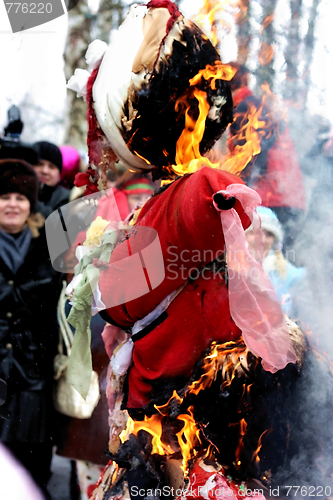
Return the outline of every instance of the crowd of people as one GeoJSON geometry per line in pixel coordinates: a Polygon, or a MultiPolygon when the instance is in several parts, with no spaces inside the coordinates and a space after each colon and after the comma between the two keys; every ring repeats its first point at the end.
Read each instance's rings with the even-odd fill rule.
{"type": "MultiPolygon", "coordinates": [[[[101,471],[100,467],[107,462],[104,452],[108,441],[108,413],[105,391],[108,360],[101,335],[106,322],[98,316],[92,321],[92,346],[94,365],[98,373],[101,389],[101,397],[91,419],[81,420],[65,417],[55,411],[53,403],[54,380],[53,360],[58,352],[59,328],[57,310],[63,279],[71,280],[72,273],[63,274],[56,271],[51,265],[45,233],[45,221],[49,215],[82,194],[74,185],[75,174],[79,172],[82,160],[77,150],[69,145],[59,147],[47,141],[40,141],[32,145],[13,140],[9,147],[2,147],[0,155],[0,211],[1,341],[0,379],[8,386],[0,421],[0,440],[30,473],[46,498],[51,498],[46,486],[50,477],[51,462],[54,446],[57,445],[59,455],[67,457],[73,461],[72,498],[79,498],[81,489],[86,494],[87,475],[91,484],[97,481],[101,471]]],[[[144,203],[157,187],[147,176],[132,174],[119,167],[120,173],[109,173],[106,194],[95,207],[90,207],[89,222],[99,216],[113,220],[123,220],[136,206],[144,203]],[[110,204],[110,190],[113,194],[115,202],[110,204]]],[[[78,227],[77,238],[66,257],[71,269],[76,265],[75,252],[76,245],[85,241],[85,231],[79,232],[80,224],[74,220],[78,227]]],[[[70,307],[68,299],[65,304],[65,315],[69,314],[70,307]]],[[[73,209],[74,219],[77,215],[73,209]]]]}
{"type": "MultiPolygon", "coordinates": [[[[106,313],[93,316],[91,323],[93,368],[98,374],[101,397],[90,419],[64,417],[55,411],[52,399],[54,388],[53,360],[58,352],[60,322],[57,313],[64,280],[70,284],[78,260],[76,248],[85,242],[89,225],[99,217],[107,221],[122,221],[135,212],[135,221],[144,219],[161,231],[162,246],[174,241],[174,226],[189,238],[176,244],[195,248],[198,225],[206,236],[203,245],[213,244],[220,218],[216,218],[216,227],[207,222],[212,211],[202,204],[187,210],[192,194],[186,195],[186,188],[205,200],[207,185],[224,191],[233,180],[222,176],[216,182],[204,168],[196,177],[186,176],[163,188],[148,174],[130,172],[119,162],[116,171],[108,171],[104,194],[93,206],[85,204],[81,194],[74,186],[75,175],[85,168],[79,152],[69,145],[59,147],[47,141],[41,141],[28,145],[5,136],[0,151],[0,377],[7,387],[7,396],[0,410],[0,441],[7,449],[0,448],[0,462],[10,452],[29,472],[46,499],[52,497],[47,488],[53,451],[72,460],[72,499],[89,500],[99,477],[109,460],[103,451],[108,448],[110,419],[107,389],[109,358],[117,345],[128,341],[125,325],[131,325],[133,318],[140,319],[141,309],[148,315],[164,296],[172,295],[172,289],[145,297],[130,311],[125,307],[106,307],[106,313]],[[64,259],[67,266],[62,274],[52,267],[45,234],[45,220],[53,213],[74,200],[71,223],[79,229],[64,259]],[[163,202],[153,193],[163,193],[163,202]],[[153,209],[148,213],[147,199],[153,209]]],[[[310,290],[306,266],[298,267],[287,257],[305,221],[306,199],[300,165],[287,125],[282,121],[273,118],[268,105],[263,106],[249,88],[247,69],[234,62],[235,75],[231,82],[235,119],[229,128],[229,147],[232,154],[243,139],[239,134],[249,109],[261,109],[260,121],[265,123],[265,132],[261,136],[261,151],[240,174],[245,184],[259,193],[262,205],[256,209],[261,220],[263,255],[263,268],[279,299],[284,313],[307,328],[316,328],[316,320],[310,313],[312,297],[303,290],[310,290]]],[[[185,284],[177,281],[178,292],[163,313],[168,312],[162,321],[155,323],[155,338],[149,341],[143,336],[136,340],[134,364],[127,379],[128,389],[125,405],[133,419],[140,418],[165,396],[170,397],[175,386],[164,388],[163,381],[181,374],[181,385],[191,374],[203,353],[214,340],[238,339],[239,330],[226,308],[228,287],[223,280],[218,285],[221,291],[220,299],[205,281],[187,279],[186,292],[181,294],[185,284]],[[191,311],[191,324],[183,322],[184,310],[191,311]],[[220,319],[221,311],[229,320],[223,331],[220,319]],[[171,330],[179,332],[172,339],[169,334],[171,330]],[[172,345],[173,353],[164,348],[172,345]],[[157,375],[150,378],[149,369],[157,375]]],[[[256,258],[256,229],[238,203],[236,207],[245,230],[248,248],[256,258]]],[[[310,157],[324,153],[331,159],[331,136],[321,146],[316,143],[309,152],[310,157]]],[[[109,282],[104,275],[100,287],[104,298],[110,294],[109,282]]],[[[70,314],[72,305],[69,298],[62,301],[65,317],[70,314]]],[[[116,260],[122,257],[122,245],[127,248],[125,239],[111,257],[116,260]]],[[[38,498],[27,478],[26,493],[38,498]]],[[[215,204],[220,212],[228,210],[223,206],[216,199],[215,204]]],[[[6,459],[9,468],[12,459],[6,459]]]]}

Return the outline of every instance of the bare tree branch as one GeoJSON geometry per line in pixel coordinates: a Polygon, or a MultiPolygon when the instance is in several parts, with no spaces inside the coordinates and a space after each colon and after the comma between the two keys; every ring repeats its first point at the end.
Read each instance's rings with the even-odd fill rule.
{"type": "Polygon", "coordinates": [[[259,0],[262,8],[262,18],[260,34],[261,45],[259,50],[258,57],[260,64],[255,72],[257,79],[257,87],[260,87],[263,83],[267,82],[272,90],[274,87],[275,76],[274,63],[274,54],[273,45],[275,42],[275,31],[273,25],[274,16],[277,3],[277,0],[259,0]]]}
{"type": "Polygon", "coordinates": [[[300,86],[298,66],[300,58],[300,53],[301,39],[299,30],[301,17],[302,15],[303,0],[290,0],[291,17],[288,31],[286,48],[284,53],[286,64],[286,76],[284,92],[283,94],[285,99],[294,101],[299,98],[300,90],[300,86]]]}
{"type": "Polygon", "coordinates": [[[304,85],[301,93],[302,103],[303,108],[305,108],[308,95],[311,84],[311,64],[312,64],[315,45],[315,31],[316,23],[318,15],[318,8],[321,0],[313,0],[312,6],[310,11],[310,15],[309,19],[308,28],[304,41],[304,56],[305,64],[304,68],[303,79],[304,85]]]}
{"type": "Polygon", "coordinates": [[[251,33],[250,16],[250,0],[240,0],[239,3],[240,12],[236,19],[237,29],[237,41],[238,49],[237,58],[237,62],[243,65],[245,65],[247,61],[249,53],[250,48],[250,44],[252,37],[251,33]]]}
{"type": "MultiPolygon", "coordinates": [[[[65,72],[67,81],[72,76],[76,68],[86,68],[84,56],[91,39],[90,38],[92,17],[87,4],[87,0],[80,0],[76,7],[69,11],[69,32],[67,45],[65,55],[65,72]]],[[[82,99],[78,99],[75,92],[69,90],[67,94],[67,125],[65,138],[65,142],[81,150],[85,149],[86,145],[87,128],[86,113],[87,108],[86,104],[82,99]]]]}

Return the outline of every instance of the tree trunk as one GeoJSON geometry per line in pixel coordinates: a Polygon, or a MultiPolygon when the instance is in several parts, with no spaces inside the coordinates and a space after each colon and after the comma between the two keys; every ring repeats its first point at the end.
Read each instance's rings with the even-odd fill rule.
{"type": "Polygon", "coordinates": [[[300,58],[300,50],[301,40],[299,31],[299,27],[302,13],[303,0],[290,0],[290,5],[291,15],[288,33],[287,36],[287,42],[284,55],[286,64],[286,75],[285,86],[283,95],[286,100],[298,102],[300,95],[300,84],[298,66],[300,58]]]}
{"type": "Polygon", "coordinates": [[[97,21],[97,33],[96,38],[100,39],[109,44],[109,41],[111,30],[117,29],[121,23],[124,17],[125,12],[124,11],[124,7],[121,0],[101,0],[97,21]]]}
{"type": "Polygon", "coordinates": [[[240,0],[239,3],[240,12],[236,19],[237,29],[237,47],[238,45],[237,62],[240,64],[245,65],[247,61],[249,53],[251,38],[252,40],[250,21],[250,0],[240,0]]]}
{"type": "Polygon", "coordinates": [[[274,62],[274,52],[273,45],[275,42],[275,32],[273,27],[273,23],[276,5],[277,5],[277,0],[260,0],[260,4],[262,7],[262,17],[260,35],[260,41],[261,43],[258,55],[260,65],[256,71],[257,83],[258,90],[262,84],[266,82],[269,84],[271,90],[273,90],[275,77],[274,62]]]}
{"type": "MultiPolygon", "coordinates": [[[[67,81],[73,75],[76,68],[86,69],[86,65],[84,57],[88,46],[91,41],[90,37],[92,17],[87,4],[87,0],[80,0],[76,7],[69,11],[68,15],[69,19],[69,29],[68,40],[65,55],[65,73],[67,81]]],[[[68,90],[67,97],[67,119],[66,142],[81,151],[86,150],[87,123],[86,116],[87,106],[82,98],[77,98],[75,92],[68,90]]]]}
{"type": "Polygon", "coordinates": [[[311,85],[311,66],[312,64],[315,45],[315,30],[316,22],[318,14],[318,7],[321,0],[313,0],[309,20],[307,33],[304,40],[304,57],[305,63],[304,67],[303,80],[304,83],[301,94],[301,105],[304,110],[305,108],[309,90],[311,85]]]}

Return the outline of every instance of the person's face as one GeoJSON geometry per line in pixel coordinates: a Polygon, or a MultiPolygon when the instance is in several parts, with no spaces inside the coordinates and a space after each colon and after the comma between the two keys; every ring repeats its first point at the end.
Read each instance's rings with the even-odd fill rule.
{"type": "Polygon", "coordinates": [[[40,181],[48,186],[53,187],[57,185],[60,181],[60,171],[55,164],[47,160],[40,159],[38,165],[33,166],[36,172],[40,181]]]}
{"type": "MultiPolygon", "coordinates": [[[[275,238],[274,234],[266,230],[262,229],[262,241],[264,253],[263,252],[263,257],[266,257],[270,251],[274,243],[275,239],[275,238]]],[[[253,230],[247,230],[246,233],[246,237],[250,253],[254,256],[256,255],[255,240],[255,238],[253,230]]]]}
{"type": "Polygon", "coordinates": [[[111,189],[111,188],[115,187],[116,183],[116,181],[107,180],[106,186],[107,184],[107,189],[111,189]]]}
{"type": "Polygon", "coordinates": [[[132,195],[128,195],[127,200],[128,198],[128,203],[130,211],[131,211],[137,207],[135,206],[142,206],[148,199],[151,195],[149,194],[130,194],[132,195]]]}
{"type": "Polygon", "coordinates": [[[275,239],[275,238],[274,234],[268,231],[263,229],[262,231],[263,235],[264,256],[265,257],[270,251],[274,243],[275,239]]]}
{"type": "Polygon", "coordinates": [[[7,233],[14,234],[21,232],[24,228],[25,224],[30,213],[30,202],[26,196],[22,194],[18,193],[8,193],[0,195],[0,229],[7,233]]]}

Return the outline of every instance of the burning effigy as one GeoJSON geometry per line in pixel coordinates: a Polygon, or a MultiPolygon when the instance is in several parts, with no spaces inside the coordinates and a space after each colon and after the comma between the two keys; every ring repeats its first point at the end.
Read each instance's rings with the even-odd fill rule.
{"type": "Polygon", "coordinates": [[[67,375],[84,397],[90,382],[89,327],[92,301],[108,324],[103,336],[110,359],[107,392],[110,410],[109,463],[92,496],[96,500],[119,498],[235,498],[268,496],[278,467],[293,456],[294,446],[292,424],[294,387],[300,375],[307,348],[302,332],[297,325],[285,317],[273,288],[261,266],[248,250],[244,231],[252,224],[255,236],[260,243],[260,225],[256,210],[261,198],[235,175],[244,167],[255,152],[248,153],[247,143],[236,162],[212,163],[206,154],[233,119],[233,103],[228,82],[234,74],[233,68],[222,63],[216,49],[205,34],[191,21],[183,17],[176,5],[168,0],[152,0],[146,5],[133,5],[109,46],[96,40],[88,49],[87,60],[90,72],[79,70],[69,86],[87,99],[89,124],[88,146],[91,165],[86,174],[79,174],[78,182],[87,185],[86,194],[97,192],[107,171],[119,159],[132,171],[150,171],[154,179],[163,179],[164,185],[124,223],[115,226],[111,221],[95,220],[87,234],[87,250],[78,266],[79,284],[72,291],[73,306],[68,320],[77,329],[72,351],[81,366],[70,364],[67,375]],[[123,333],[118,346],[116,337],[119,327],[123,333]]]}

